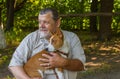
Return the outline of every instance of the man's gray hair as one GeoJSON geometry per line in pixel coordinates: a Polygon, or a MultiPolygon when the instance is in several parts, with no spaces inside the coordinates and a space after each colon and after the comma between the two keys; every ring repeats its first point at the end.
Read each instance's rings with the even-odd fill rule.
{"type": "Polygon", "coordinates": [[[42,9],[39,14],[41,15],[45,14],[49,12],[51,12],[53,17],[52,17],[54,21],[56,21],[60,18],[58,13],[57,10],[56,10],[52,8],[44,8],[46,9],[42,9]]]}

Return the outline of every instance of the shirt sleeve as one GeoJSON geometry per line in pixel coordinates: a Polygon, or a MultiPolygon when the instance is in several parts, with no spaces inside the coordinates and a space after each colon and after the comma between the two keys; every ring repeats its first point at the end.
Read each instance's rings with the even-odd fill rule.
{"type": "Polygon", "coordinates": [[[23,66],[24,63],[28,61],[27,60],[31,53],[32,47],[31,40],[28,35],[26,38],[24,38],[20,44],[16,49],[11,59],[9,66],[23,66]]]}
{"type": "MultiPolygon", "coordinates": [[[[66,34],[67,38],[68,42],[69,40],[70,48],[70,53],[69,51],[70,55],[69,53],[69,58],[73,59],[77,59],[81,61],[83,63],[84,67],[85,70],[85,63],[86,59],[83,48],[82,48],[80,40],[76,34],[71,32],[68,34],[66,34]]],[[[79,71],[74,72],[72,71],[66,71],[67,73],[66,79],[72,79],[76,79],[77,75],[77,74],[79,71]],[[67,77],[68,77],[69,78],[67,78],[67,77]]]]}
{"type": "Polygon", "coordinates": [[[71,50],[72,58],[75,59],[79,59],[84,65],[86,60],[86,59],[83,48],[82,49],[81,43],[77,35],[73,33],[71,40],[71,50]]]}

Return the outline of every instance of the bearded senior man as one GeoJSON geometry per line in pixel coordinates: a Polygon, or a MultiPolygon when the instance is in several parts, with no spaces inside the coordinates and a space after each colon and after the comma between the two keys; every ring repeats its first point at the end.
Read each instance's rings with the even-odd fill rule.
{"type": "MultiPolygon", "coordinates": [[[[10,62],[9,67],[8,67],[16,79],[43,79],[38,77],[34,78],[30,78],[25,72],[23,68],[24,65],[27,61],[30,58],[38,52],[42,51],[44,49],[48,46],[49,42],[48,43],[47,39],[50,38],[50,32],[48,31],[55,32],[58,27],[60,28],[60,18],[57,11],[55,9],[49,8],[45,8],[40,11],[38,18],[39,25],[39,29],[34,32],[31,33],[25,37],[15,51],[10,62]]],[[[58,68],[59,67],[64,69],[64,78],[67,79],[76,79],[77,75],[77,72],[80,71],[84,70],[84,66],[86,58],[85,57],[84,51],[81,45],[81,43],[78,37],[75,33],[63,30],[61,30],[63,34],[64,38],[69,44],[70,49],[69,52],[68,58],[65,58],[61,56],[56,53],[51,53],[52,56],[44,54],[43,57],[45,57],[48,59],[42,59],[38,60],[41,61],[45,62],[48,61],[47,63],[41,64],[39,65],[47,68],[58,68]],[[48,67],[48,62],[51,65],[48,67]]],[[[53,74],[46,74],[46,75],[45,79],[56,79],[55,75],[53,74]]]]}

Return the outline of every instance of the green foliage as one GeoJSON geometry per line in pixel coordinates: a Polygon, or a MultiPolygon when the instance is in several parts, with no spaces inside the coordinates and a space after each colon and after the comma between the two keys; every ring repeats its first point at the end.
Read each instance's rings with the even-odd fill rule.
{"type": "MultiPolygon", "coordinates": [[[[90,12],[90,4],[91,4],[90,0],[80,0],[82,1],[78,0],[50,0],[52,1],[46,0],[27,0],[27,1],[22,9],[20,10],[15,13],[14,22],[14,26],[13,31],[9,32],[6,32],[6,37],[7,43],[16,43],[21,41],[24,36],[27,36],[25,35],[29,33],[28,32],[24,34],[21,32],[29,30],[29,32],[32,31],[36,30],[38,27],[38,23],[36,15],[37,17],[39,13],[39,11],[43,8],[48,7],[52,7],[57,9],[58,10],[60,14],[76,14],[90,12]],[[14,42],[11,41],[14,39],[14,42]]],[[[89,17],[76,17],[70,18],[72,17],[68,17],[64,18],[60,18],[62,19],[61,22],[61,27],[62,29],[73,30],[89,30],[89,17]]],[[[118,16],[114,16],[116,17],[113,17],[112,29],[116,32],[120,32],[120,30],[117,29],[120,29],[120,18],[118,16]]],[[[114,8],[113,12],[118,12],[120,11],[120,7],[119,5],[120,1],[119,0],[115,0],[114,3],[114,8]]],[[[6,21],[6,12],[5,5],[2,11],[2,19],[5,27],[6,21]]],[[[17,5],[24,0],[17,0],[17,5]]],[[[4,2],[5,4],[5,1],[4,2]]],[[[87,40],[87,37],[86,38],[87,40]]]]}
{"type": "MultiPolygon", "coordinates": [[[[32,18],[33,17],[38,16],[39,11],[43,8],[47,7],[51,7],[56,8],[59,12],[61,14],[76,14],[81,13],[88,12],[90,11],[89,7],[90,9],[89,1],[86,1],[82,0],[82,2],[79,2],[79,0],[51,0],[53,1],[45,0],[28,0],[24,7],[25,8],[23,8],[19,11],[16,13],[15,14],[15,20],[14,25],[16,28],[20,28],[24,27],[28,29],[30,28],[33,29],[37,27],[38,27],[38,23],[37,20],[32,18]],[[84,7],[85,9],[82,8],[84,7]]],[[[64,29],[79,29],[83,26],[86,30],[86,27],[89,27],[89,23],[88,25],[89,21],[88,18],[82,19],[84,18],[77,17],[79,18],[61,18],[63,19],[61,27],[64,29]],[[82,23],[81,21],[84,20],[83,22],[85,23],[82,23]]]]}
{"type": "MultiPolygon", "coordinates": [[[[27,1],[24,6],[23,8],[16,12],[14,16],[15,16],[14,19],[14,28],[19,28],[23,30],[28,30],[28,29],[33,31],[34,30],[37,28],[38,28],[37,15],[38,17],[39,11],[43,8],[48,7],[52,7],[57,9],[58,10],[60,14],[78,14],[83,13],[90,12],[91,0],[50,0],[52,1],[46,0],[27,0],[27,1]]],[[[89,17],[78,17],[70,18],[72,17],[68,17],[66,18],[62,18],[61,28],[64,29],[71,30],[75,29],[73,30],[89,30],[89,17]]],[[[119,32],[120,27],[120,23],[119,22],[120,18],[118,16],[114,16],[113,18],[112,29],[117,32],[119,32]]],[[[6,15],[5,0],[4,0],[2,5],[3,5],[2,15],[2,19],[5,27],[6,25],[6,15]]],[[[120,1],[118,0],[114,0],[114,8],[113,12],[120,12],[120,4],[119,6],[120,1]]],[[[16,4],[17,5],[23,1],[24,0],[15,0],[17,1],[16,4]]]]}
{"type": "MultiPolygon", "coordinates": [[[[120,17],[116,16],[114,16],[113,19],[112,25],[112,29],[117,33],[120,33],[120,17]]],[[[119,3],[120,5],[120,0],[114,0],[114,8],[113,12],[120,12],[120,6],[119,3]]]]}
{"type": "Polygon", "coordinates": [[[19,42],[31,31],[27,31],[23,32],[23,30],[19,28],[14,28],[13,31],[6,32],[5,35],[6,33],[6,38],[7,44],[11,44],[15,45],[19,44],[19,42]]]}

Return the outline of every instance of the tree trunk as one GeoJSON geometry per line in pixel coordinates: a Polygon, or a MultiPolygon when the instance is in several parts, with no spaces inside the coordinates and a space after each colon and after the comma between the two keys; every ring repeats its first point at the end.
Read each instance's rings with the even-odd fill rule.
{"type": "MultiPolygon", "coordinates": [[[[99,31],[97,29],[97,16],[90,16],[90,31],[91,33],[99,31]]],[[[98,0],[92,0],[91,7],[91,12],[98,12],[98,0]]]]}
{"type": "Polygon", "coordinates": [[[15,0],[6,0],[7,5],[6,3],[7,7],[7,22],[6,29],[7,31],[13,28],[14,22],[14,4],[15,0]]]}
{"type": "MultiPolygon", "coordinates": [[[[85,1],[83,0],[82,0],[80,4],[80,6],[81,10],[80,8],[80,13],[84,13],[84,5],[85,1]]],[[[82,30],[83,30],[83,17],[80,18],[79,29],[82,30]]]]}
{"type": "MultiPolygon", "coordinates": [[[[112,16],[100,16],[100,23],[99,21],[100,24],[98,38],[100,40],[107,40],[111,39],[111,31],[112,33],[111,26],[112,20],[112,16]]],[[[115,0],[102,0],[100,1],[101,5],[100,12],[112,12],[113,8],[113,1],[115,0]]]]}
{"type": "Polygon", "coordinates": [[[6,41],[5,40],[3,28],[1,15],[2,8],[0,8],[0,49],[2,49],[6,47],[6,41]]]}
{"type": "Polygon", "coordinates": [[[1,27],[2,19],[2,8],[0,6],[0,25],[1,27]]]}

